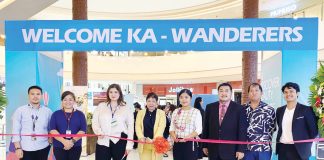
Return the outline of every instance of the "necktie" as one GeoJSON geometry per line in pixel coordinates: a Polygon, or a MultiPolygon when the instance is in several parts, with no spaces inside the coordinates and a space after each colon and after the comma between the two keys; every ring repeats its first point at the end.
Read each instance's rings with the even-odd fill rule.
{"type": "Polygon", "coordinates": [[[224,117],[225,115],[225,107],[227,107],[223,104],[222,103],[220,110],[219,124],[221,125],[224,117]]]}

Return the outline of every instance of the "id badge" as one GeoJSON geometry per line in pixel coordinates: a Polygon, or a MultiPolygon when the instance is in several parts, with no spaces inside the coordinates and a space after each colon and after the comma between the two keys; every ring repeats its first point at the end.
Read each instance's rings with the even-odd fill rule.
{"type": "Polygon", "coordinates": [[[31,140],[34,141],[38,140],[37,139],[36,136],[31,136],[31,140]]]}
{"type": "MultiPolygon", "coordinates": [[[[66,130],[66,135],[71,135],[71,130],[66,130]]],[[[68,138],[72,138],[70,137],[65,137],[68,138]]]]}
{"type": "Polygon", "coordinates": [[[117,125],[117,121],[114,117],[111,122],[111,126],[114,127],[117,125]]]}

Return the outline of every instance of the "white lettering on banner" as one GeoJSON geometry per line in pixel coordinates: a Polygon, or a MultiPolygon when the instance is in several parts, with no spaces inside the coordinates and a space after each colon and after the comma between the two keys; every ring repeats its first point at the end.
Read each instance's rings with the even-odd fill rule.
{"type": "Polygon", "coordinates": [[[151,40],[153,44],[154,43],[157,43],[157,40],[155,36],[154,31],[153,29],[146,29],[142,38],[140,38],[138,34],[140,33],[142,29],[138,28],[133,32],[133,29],[128,29],[128,38],[127,42],[130,43],[132,43],[134,38],[136,43],[146,43],[147,40],[151,40]]]}
{"type": "Polygon", "coordinates": [[[121,43],[122,41],[123,40],[117,38],[121,38],[121,35],[122,29],[111,29],[111,33],[110,40],[111,43],[121,43]]]}
{"type": "Polygon", "coordinates": [[[70,29],[69,29],[65,32],[64,37],[67,42],[72,43],[76,43],[76,41],[74,38],[73,41],[70,37],[70,35],[72,32],[76,32],[76,29],[74,28],[70,29]]]}
{"type": "Polygon", "coordinates": [[[240,33],[241,34],[240,37],[240,41],[243,42],[251,42],[251,34],[252,28],[241,28],[240,33]]]}
{"type": "Polygon", "coordinates": [[[25,44],[26,43],[30,43],[32,39],[32,43],[38,43],[39,41],[39,39],[41,35],[42,30],[43,29],[38,29],[36,35],[35,34],[35,30],[33,29],[29,29],[28,34],[26,30],[27,29],[22,29],[22,32],[25,44]],[[40,30],[40,32],[38,31],[40,30]]]}
{"type": "Polygon", "coordinates": [[[64,39],[60,39],[59,33],[59,29],[55,29],[55,36],[53,37],[55,37],[54,41],[57,43],[64,43],[65,42],[64,39]]]}
{"type": "Polygon", "coordinates": [[[208,42],[212,42],[210,43],[217,42],[258,42],[300,42],[303,38],[301,32],[303,29],[303,27],[298,26],[296,27],[250,27],[232,28],[234,27],[226,28],[219,28],[217,31],[216,28],[209,28],[207,29],[203,28],[199,28],[195,30],[192,28],[184,29],[186,28],[178,28],[180,29],[173,28],[171,29],[174,43],[195,43],[199,41],[208,42]]]}
{"type": "Polygon", "coordinates": [[[182,43],[188,43],[191,36],[191,35],[193,28],[189,28],[187,32],[185,28],[180,28],[178,32],[176,32],[178,31],[174,28],[171,29],[172,32],[174,43],[180,43],[180,40],[182,40],[182,43]]]}
{"type": "MultiPolygon", "coordinates": [[[[119,28],[92,28],[94,29],[84,28],[78,29],[72,28],[62,31],[61,29],[47,28],[42,29],[22,29],[22,36],[25,43],[86,43],[122,43],[124,38],[128,43],[135,43],[140,44],[151,43],[156,44],[161,39],[168,40],[169,34],[159,31],[158,40],[154,29],[150,28],[128,28],[126,33],[123,34],[123,29],[119,28]]],[[[185,43],[224,43],[247,42],[299,42],[303,40],[303,34],[302,36],[303,27],[299,26],[293,27],[284,27],[242,27],[234,28],[236,27],[218,28],[171,28],[171,32],[172,38],[169,38],[174,44],[185,43]]]]}
{"type": "Polygon", "coordinates": [[[225,42],[234,42],[238,40],[240,35],[239,36],[239,32],[237,28],[225,28],[225,42]],[[234,36],[231,37],[231,33],[235,34],[234,35],[234,36]]]}
{"type": "MultiPolygon", "coordinates": [[[[181,90],[185,88],[183,87],[175,87],[177,88],[169,87],[171,88],[167,91],[170,93],[177,93],[181,91],[181,90]]],[[[186,88],[189,89],[192,93],[194,89],[192,88],[186,88]]]]}
{"type": "Polygon", "coordinates": [[[43,29],[43,42],[46,43],[53,43],[54,41],[54,39],[50,39],[54,37],[53,33],[54,35],[54,29],[43,29]]]}

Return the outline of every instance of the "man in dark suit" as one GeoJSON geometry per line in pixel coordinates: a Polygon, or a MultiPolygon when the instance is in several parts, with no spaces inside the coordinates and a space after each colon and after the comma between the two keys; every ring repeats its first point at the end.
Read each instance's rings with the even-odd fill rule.
{"type": "MultiPolygon", "coordinates": [[[[230,84],[226,83],[223,83],[218,86],[218,91],[219,101],[214,103],[208,104],[206,107],[205,118],[203,132],[203,137],[206,139],[226,140],[243,141],[247,141],[247,121],[244,110],[243,106],[232,101],[231,100],[232,92],[232,88],[230,84]]],[[[227,144],[219,144],[205,143],[203,146],[203,150],[205,154],[209,156],[209,160],[233,160],[242,159],[244,156],[244,151],[247,145],[227,144]]]]}
{"type": "Polygon", "coordinates": [[[277,140],[276,148],[276,152],[279,160],[307,160],[311,155],[311,148],[312,144],[311,142],[305,143],[293,143],[292,141],[311,139],[315,138],[318,134],[318,130],[315,115],[311,107],[303,105],[297,102],[298,96],[300,90],[298,84],[289,82],[282,87],[282,91],[284,95],[287,105],[278,108],[276,113],[278,129],[277,140]]]}

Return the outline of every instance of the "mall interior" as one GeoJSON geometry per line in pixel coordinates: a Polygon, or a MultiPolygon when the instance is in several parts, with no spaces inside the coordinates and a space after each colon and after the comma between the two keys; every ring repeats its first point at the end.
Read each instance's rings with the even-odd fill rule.
{"type": "MultiPolygon", "coordinates": [[[[130,51],[95,51],[88,51],[88,99],[87,112],[92,112],[99,103],[105,101],[106,91],[109,85],[113,83],[120,84],[124,95],[130,98],[129,103],[139,102],[144,107],[146,95],[150,92],[155,92],[159,97],[159,104],[164,106],[168,102],[177,106],[177,92],[184,88],[190,89],[194,95],[210,95],[217,96],[217,86],[223,82],[229,82],[233,87],[232,99],[241,104],[242,88],[242,51],[166,51],[156,52],[130,51]]],[[[164,0],[149,1],[143,0],[132,1],[128,0],[110,1],[88,0],[88,20],[133,20],[198,19],[239,19],[243,17],[243,0],[189,0],[184,1],[164,0]]],[[[6,75],[16,73],[5,73],[6,67],[5,57],[6,39],[4,26],[6,20],[72,20],[72,2],[67,0],[0,0],[0,89],[5,91],[7,82],[6,75]]],[[[259,18],[303,18],[314,17],[318,18],[318,45],[317,66],[324,62],[324,0],[259,0],[259,18]]],[[[63,89],[72,87],[72,51],[63,51],[63,89]]],[[[257,75],[258,81],[262,83],[263,63],[280,53],[280,51],[258,51],[257,75]]],[[[6,136],[0,136],[0,159],[6,159],[6,136]]],[[[6,115],[4,110],[0,122],[0,133],[9,133],[6,129],[6,115]]],[[[94,155],[82,151],[82,159],[94,159],[94,155]]],[[[133,160],[138,159],[136,151],[127,158],[133,160]]],[[[169,157],[163,158],[172,160],[172,153],[169,153],[169,157]]],[[[205,101],[203,108],[209,102],[205,101]]]]}

